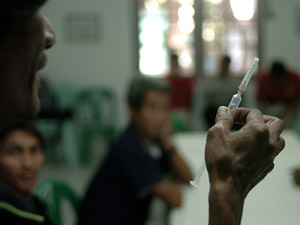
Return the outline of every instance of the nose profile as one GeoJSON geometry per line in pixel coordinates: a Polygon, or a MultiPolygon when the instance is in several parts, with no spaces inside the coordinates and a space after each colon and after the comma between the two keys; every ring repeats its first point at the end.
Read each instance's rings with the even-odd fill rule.
{"type": "Polygon", "coordinates": [[[50,48],[55,44],[56,40],[56,36],[53,28],[48,19],[44,16],[43,15],[44,27],[45,44],[45,49],[49,49],[50,48]]]}

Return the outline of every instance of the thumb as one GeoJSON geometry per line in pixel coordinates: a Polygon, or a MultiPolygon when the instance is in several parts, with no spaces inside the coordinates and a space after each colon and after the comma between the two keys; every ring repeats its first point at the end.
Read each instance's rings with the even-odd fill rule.
{"type": "Polygon", "coordinates": [[[231,112],[228,107],[222,106],[220,108],[219,106],[217,113],[215,121],[215,123],[222,126],[227,132],[231,131],[231,129],[233,125],[233,117],[231,112]]]}

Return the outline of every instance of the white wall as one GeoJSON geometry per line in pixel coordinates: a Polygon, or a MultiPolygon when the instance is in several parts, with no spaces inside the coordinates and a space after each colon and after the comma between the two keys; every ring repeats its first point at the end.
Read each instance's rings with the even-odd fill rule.
{"type": "Polygon", "coordinates": [[[51,22],[56,32],[57,40],[55,47],[48,52],[48,64],[42,73],[46,75],[51,82],[60,87],[64,85],[79,88],[94,86],[107,86],[112,88],[118,95],[119,117],[117,119],[120,124],[124,125],[126,118],[126,109],[123,96],[125,92],[127,84],[132,75],[132,47],[134,44],[132,36],[131,23],[133,12],[133,7],[130,7],[129,0],[56,0],[52,0],[47,3],[43,9],[43,12],[51,22]],[[73,12],[95,12],[99,13],[102,19],[101,37],[98,42],[86,43],[74,43],[66,40],[65,35],[65,18],[67,14],[73,12]]]}
{"type": "Polygon", "coordinates": [[[268,0],[267,11],[267,16],[263,20],[263,54],[265,58],[265,63],[269,63],[276,59],[281,59],[290,67],[300,73],[300,6],[300,0],[268,0]],[[296,13],[298,14],[296,17],[296,13]]]}
{"type": "MultiPolygon", "coordinates": [[[[42,10],[52,23],[57,33],[57,42],[55,47],[48,52],[49,60],[48,67],[42,72],[47,75],[52,82],[59,86],[67,85],[74,86],[78,88],[103,85],[111,87],[117,94],[118,98],[119,114],[118,122],[121,126],[125,124],[127,119],[127,114],[124,95],[126,92],[127,85],[134,73],[135,43],[136,37],[135,37],[133,20],[135,14],[133,5],[135,0],[51,0],[42,10]],[[67,14],[71,12],[87,12],[98,12],[102,18],[103,25],[101,39],[95,43],[88,43],[74,44],[65,40],[64,35],[64,19],[67,14]]],[[[267,0],[268,4],[267,10],[268,14],[263,20],[262,51],[264,62],[263,68],[269,67],[271,61],[275,59],[283,59],[287,65],[300,73],[300,31],[296,32],[296,7],[300,8],[300,4],[299,0],[267,0]]]]}

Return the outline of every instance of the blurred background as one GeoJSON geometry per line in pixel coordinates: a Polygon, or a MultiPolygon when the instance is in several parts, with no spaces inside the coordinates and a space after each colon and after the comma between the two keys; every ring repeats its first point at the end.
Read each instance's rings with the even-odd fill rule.
{"type": "Polygon", "coordinates": [[[175,131],[179,133],[204,133],[213,123],[216,108],[220,105],[227,105],[255,56],[260,58],[259,67],[243,96],[242,107],[260,108],[263,112],[280,117],[287,121],[287,129],[300,135],[300,115],[299,111],[300,91],[300,4],[298,0],[130,0],[62,0],[58,1],[52,0],[47,3],[42,12],[52,24],[56,32],[57,42],[54,48],[47,52],[48,61],[47,66],[40,74],[42,81],[40,92],[42,108],[37,125],[48,141],[47,162],[42,174],[42,178],[55,177],[61,178],[71,185],[79,195],[83,194],[90,177],[105,155],[110,142],[124,127],[128,121],[128,111],[125,98],[128,85],[132,78],[139,76],[146,76],[169,80],[172,89],[171,102],[172,114],[171,118],[175,131]],[[269,92],[265,91],[267,87],[274,87],[269,92]],[[279,70],[272,66],[280,64],[279,70]],[[276,80],[276,73],[281,77],[276,80]],[[288,80],[293,75],[293,81],[288,80]],[[275,94],[278,98],[272,99],[275,94]]]}

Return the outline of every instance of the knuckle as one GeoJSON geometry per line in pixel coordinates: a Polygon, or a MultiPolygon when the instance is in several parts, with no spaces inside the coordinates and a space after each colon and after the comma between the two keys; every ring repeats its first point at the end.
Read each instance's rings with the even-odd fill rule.
{"type": "Polygon", "coordinates": [[[260,110],[256,109],[251,109],[251,111],[256,112],[254,113],[262,115],[262,112],[260,110]]]}
{"type": "Polygon", "coordinates": [[[257,117],[263,117],[263,115],[261,111],[257,109],[251,109],[251,112],[257,117]]]}
{"type": "Polygon", "coordinates": [[[273,170],[275,166],[273,162],[269,162],[271,163],[267,163],[263,171],[263,175],[264,177],[268,174],[273,170]]]}
{"type": "Polygon", "coordinates": [[[280,148],[281,150],[284,149],[286,143],[284,138],[281,138],[280,141],[280,148]]]}
{"type": "Polygon", "coordinates": [[[224,132],[224,128],[221,126],[217,124],[215,125],[208,130],[208,136],[216,136],[222,134],[224,132]]]}
{"type": "Polygon", "coordinates": [[[284,126],[284,121],[282,119],[276,118],[275,119],[275,123],[276,123],[278,128],[281,130],[283,130],[284,126]]]}
{"type": "Polygon", "coordinates": [[[267,172],[271,172],[274,168],[275,166],[273,162],[272,162],[269,168],[269,171],[267,172]]]}
{"type": "Polygon", "coordinates": [[[282,131],[284,127],[284,121],[282,119],[275,117],[270,117],[273,125],[273,129],[281,130],[282,131]]]}
{"type": "Polygon", "coordinates": [[[281,136],[276,146],[273,146],[274,150],[275,148],[273,155],[273,159],[284,149],[285,145],[285,141],[281,136]]]}
{"type": "Polygon", "coordinates": [[[255,137],[260,140],[264,140],[269,138],[269,130],[266,125],[260,124],[262,125],[256,125],[255,128],[255,137]]]}
{"type": "Polygon", "coordinates": [[[280,150],[284,149],[285,145],[285,140],[281,137],[280,137],[276,147],[278,147],[276,148],[280,150]]]}

